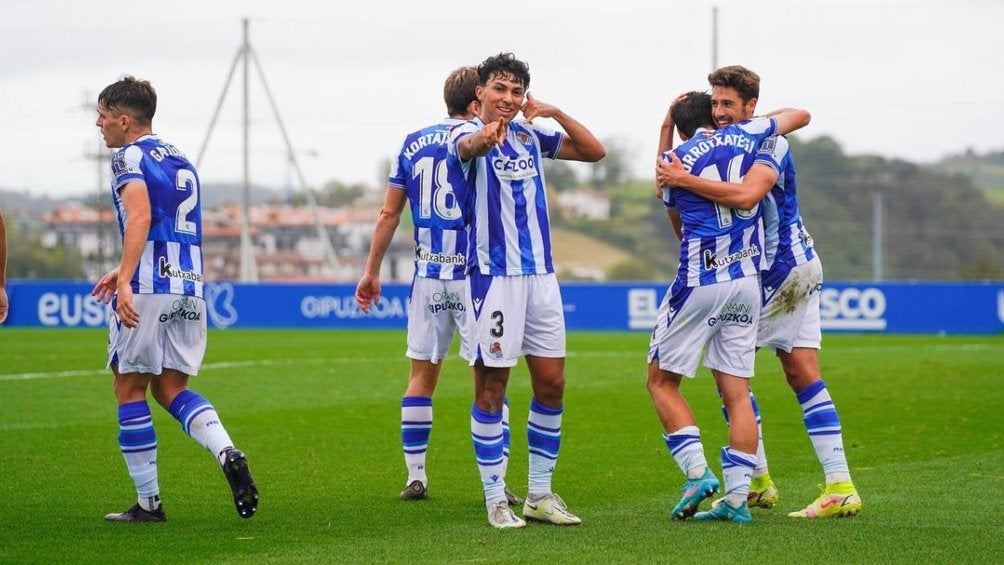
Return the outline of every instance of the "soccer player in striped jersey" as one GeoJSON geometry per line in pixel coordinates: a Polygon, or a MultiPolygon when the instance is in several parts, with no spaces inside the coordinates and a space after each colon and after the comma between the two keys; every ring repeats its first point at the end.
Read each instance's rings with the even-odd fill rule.
{"type": "MultiPolygon", "coordinates": [[[[747,500],[751,474],[755,466],[758,433],[747,380],[753,376],[756,329],[760,309],[758,276],[763,253],[762,226],[759,208],[735,209],[720,206],[692,192],[667,183],[663,197],[674,229],[681,240],[680,265],[676,278],[662,302],[649,349],[648,387],[664,429],[666,446],[687,478],[680,502],[672,509],[671,517],[750,522],[747,500]],[[721,452],[727,502],[708,512],[696,512],[701,501],[716,492],[720,483],[708,467],[695,419],[679,389],[682,376],[694,377],[703,347],[707,347],[704,365],[711,369],[731,422],[729,444],[721,452]]],[[[755,162],[767,163],[773,172],[779,167],[774,155],[764,150],[763,142],[779,131],[786,132],[808,124],[809,114],[802,110],[713,130],[710,95],[693,92],[677,98],[669,111],[685,143],[662,157],[676,156],[690,173],[710,178],[741,179],[755,162]]]]}
{"type": "Polygon", "coordinates": [[[557,107],[539,101],[528,93],[530,78],[528,66],[508,52],[487,58],[478,68],[479,117],[452,130],[449,142],[451,164],[461,169],[471,189],[467,210],[470,221],[468,259],[471,311],[468,318],[472,334],[467,353],[474,368],[475,398],[471,416],[472,438],[484,490],[490,525],[497,528],[520,528],[526,524],[505,505],[502,440],[502,410],[510,370],[522,355],[526,358],[533,390],[528,421],[529,487],[523,510],[523,518],[571,526],[581,522],[552,490],[551,481],[559,451],[563,406],[565,339],[563,308],[552,259],[548,207],[541,158],[596,162],[606,154],[602,143],[583,125],[557,107]],[[556,131],[541,124],[539,118],[553,118],[564,131],[556,131]]]}
{"type": "Polygon", "coordinates": [[[114,374],[114,390],[118,406],[120,448],[137,491],[138,502],[124,512],[105,515],[108,521],[161,522],[167,519],[160,501],[157,467],[157,442],[146,394],[149,388],[157,402],[178,419],[186,433],[215,457],[229,482],[237,512],[243,518],[250,518],[257,509],[258,493],[245,456],[232,442],[211,402],[188,388],[189,377],[199,372],[206,345],[206,318],[201,246],[200,184],[195,168],[179,150],[152,133],[152,119],[156,110],[156,94],[149,82],[128,76],[106,87],[98,97],[96,124],[109,148],[118,148],[112,159],[112,196],[124,242],[121,263],[98,281],[91,294],[99,301],[113,303],[109,322],[108,363],[114,374]]]}
{"type": "MultiPolygon", "coordinates": [[[[824,471],[826,485],[821,495],[804,509],[789,513],[790,517],[807,518],[854,516],[861,511],[862,503],[851,478],[842,440],[842,429],[836,409],[820,373],[817,351],[821,346],[819,294],[823,281],[821,262],[799,213],[796,189],[795,164],[783,135],[770,140],[781,165],[776,178],[756,164],[740,185],[693,177],[678,163],[660,163],[658,177],[662,181],[683,186],[721,205],[745,209],[759,202],[763,209],[765,228],[765,268],[761,278],[763,304],[758,329],[757,346],[771,348],[778,357],[787,380],[803,410],[804,422],[817,457],[824,471]]],[[[759,93],[759,76],[743,67],[723,67],[708,76],[713,89],[714,118],[719,128],[753,118],[759,93]]],[[[780,497],[770,477],[761,439],[749,500],[750,505],[772,507],[780,497]]]]}
{"type": "MultiPolygon", "coordinates": [[[[409,381],[401,403],[401,436],[408,478],[400,497],[406,500],[426,499],[428,494],[426,456],[433,420],[432,398],[442,366],[455,333],[460,332],[463,344],[468,303],[466,274],[467,246],[466,223],[461,206],[467,196],[467,186],[460,172],[447,166],[447,137],[451,129],[476,116],[478,75],[474,66],[455,69],[445,81],[443,94],[449,117],[407,135],[391,168],[385,201],[376,224],[365,269],[356,289],[355,298],[361,310],[368,313],[371,306],[379,301],[381,292],[380,271],[383,260],[400,220],[405,204],[409,204],[414,227],[415,267],[408,312],[407,356],[411,359],[409,381]]],[[[503,422],[506,439],[504,458],[508,459],[508,408],[506,404],[503,422]]],[[[508,504],[518,505],[523,501],[507,489],[508,504]]]]}

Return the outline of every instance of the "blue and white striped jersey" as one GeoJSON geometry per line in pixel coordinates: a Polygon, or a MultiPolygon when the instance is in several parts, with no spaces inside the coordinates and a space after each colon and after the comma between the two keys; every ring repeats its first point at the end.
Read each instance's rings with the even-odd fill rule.
{"type": "Polygon", "coordinates": [[[782,136],[777,136],[773,150],[774,160],[780,164],[778,180],[762,201],[765,236],[765,259],[764,270],[768,269],[777,261],[781,261],[790,266],[796,266],[808,262],[816,256],[813,246],[813,240],[803,225],[800,215],[796,193],[796,174],[794,161],[790,153],[788,140],[782,136]]]}
{"type": "MultiPolygon", "coordinates": [[[[679,266],[675,284],[690,287],[709,285],[759,274],[763,252],[763,227],[759,205],[750,210],[736,210],[710,201],[690,191],[674,187],[664,188],[664,202],[667,208],[677,207],[683,224],[679,266]]],[[[764,142],[774,134],[777,125],[773,118],[758,118],[714,131],[699,129],[691,139],[672,150],[677,154],[687,171],[704,178],[739,183],[754,162],[764,162],[779,169],[779,164],[772,162],[772,155],[764,142]]]]}
{"type": "Polygon", "coordinates": [[[459,119],[447,118],[441,122],[409,134],[405,139],[397,159],[392,165],[388,182],[389,186],[406,190],[414,226],[415,256],[415,272],[417,276],[436,279],[457,280],[466,278],[467,247],[466,228],[462,207],[467,197],[467,185],[460,170],[447,166],[447,140],[450,130],[465,122],[459,119]]]}
{"type": "Polygon", "coordinates": [[[174,294],[203,297],[203,264],[201,248],[202,227],[199,180],[194,167],[180,150],[152,135],[146,135],[114,152],[112,159],[112,199],[118,214],[120,232],[124,235],[126,212],[118,190],[131,181],[145,182],[150,199],[151,221],[147,243],[131,283],[133,292],[141,294],[174,294]]]}
{"type": "Polygon", "coordinates": [[[485,275],[524,275],[554,273],[547,199],[541,158],[556,158],[564,136],[562,132],[522,120],[515,120],[508,125],[506,140],[501,147],[494,145],[487,155],[460,163],[457,145],[462,138],[480,130],[484,123],[476,118],[452,130],[449,142],[451,165],[461,169],[471,190],[468,202],[469,229],[468,270],[476,270],[485,275]]]}

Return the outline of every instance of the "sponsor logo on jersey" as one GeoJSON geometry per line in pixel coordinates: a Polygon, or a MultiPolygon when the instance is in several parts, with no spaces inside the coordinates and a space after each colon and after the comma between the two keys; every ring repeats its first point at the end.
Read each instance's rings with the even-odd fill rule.
{"type": "Polygon", "coordinates": [[[466,257],[462,254],[455,254],[433,253],[422,249],[420,246],[416,245],[416,260],[445,265],[466,265],[466,257]]]}
{"type": "Polygon", "coordinates": [[[704,255],[704,268],[707,270],[716,270],[727,266],[741,260],[749,258],[760,256],[760,251],[759,247],[755,245],[751,246],[726,256],[719,258],[717,254],[710,250],[705,250],[704,255]]]}
{"type": "Polygon", "coordinates": [[[445,291],[443,292],[437,292],[432,295],[432,299],[427,307],[432,314],[437,314],[441,312],[455,311],[462,312],[466,310],[465,306],[459,293],[445,291]]]}
{"type": "Polygon", "coordinates": [[[159,322],[164,323],[176,320],[195,322],[202,320],[201,301],[186,296],[173,301],[170,312],[162,313],[159,317],[159,322]]]}
{"type": "Polygon", "coordinates": [[[709,318],[707,322],[709,326],[714,326],[719,323],[743,326],[749,326],[753,324],[756,318],[751,306],[747,303],[735,302],[731,302],[725,304],[716,317],[709,318]]]}
{"type": "Polygon", "coordinates": [[[499,179],[510,181],[528,179],[538,176],[535,160],[532,156],[509,157],[501,154],[493,157],[492,162],[492,167],[499,179]]]}
{"type": "Polygon", "coordinates": [[[165,256],[161,256],[159,259],[159,267],[158,271],[161,278],[178,278],[195,282],[202,282],[203,278],[202,274],[195,271],[184,271],[180,269],[175,269],[165,256]]]}

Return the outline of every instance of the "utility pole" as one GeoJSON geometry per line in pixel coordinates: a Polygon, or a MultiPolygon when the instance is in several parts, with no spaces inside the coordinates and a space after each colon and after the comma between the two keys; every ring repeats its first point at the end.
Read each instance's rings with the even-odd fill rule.
{"type": "Polygon", "coordinates": [[[195,165],[200,166],[238,64],[242,62],[243,86],[243,181],[244,186],[241,228],[241,256],[240,278],[241,282],[255,282],[259,281],[253,244],[250,234],[250,174],[249,170],[250,156],[249,129],[250,116],[249,101],[250,77],[250,64],[254,65],[286,147],[288,160],[297,174],[307,197],[314,218],[316,230],[329,265],[333,272],[337,269],[337,258],[326,229],[321,222],[313,190],[307,185],[293,146],[280,115],[279,110],[269,87],[260,63],[250,43],[248,18],[242,18],[243,38],[242,44],[234,58],[195,165]]]}
{"type": "MultiPolygon", "coordinates": [[[[97,247],[96,257],[97,265],[97,277],[101,275],[112,267],[105,264],[109,259],[105,254],[106,248],[110,249],[114,244],[111,225],[104,222],[103,213],[105,208],[102,204],[108,196],[109,182],[106,178],[110,160],[110,155],[108,150],[100,136],[95,136],[96,145],[94,150],[84,150],[84,157],[89,160],[93,160],[96,166],[96,177],[97,181],[94,206],[97,210],[98,216],[96,227],[97,247]]],[[[85,92],[81,106],[81,110],[93,114],[96,109],[97,103],[89,92],[85,92]]]]}
{"type": "Polygon", "coordinates": [[[711,39],[712,43],[711,48],[711,68],[712,72],[718,68],[718,7],[714,3],[712,6],[711,21],[711,39]]]}

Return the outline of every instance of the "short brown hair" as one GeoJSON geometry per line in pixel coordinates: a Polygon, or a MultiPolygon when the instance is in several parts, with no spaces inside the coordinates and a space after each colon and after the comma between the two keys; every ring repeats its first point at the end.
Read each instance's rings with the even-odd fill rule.
{"type": "Polygon", "coordinates": [[[156,111],[157,97],[155,90],[149,82],[130,75],[126,76],[104,88],[98,96],[98,106],[117,112],[128,112],[137,123],[144,125],[150,124],[156,111]]]}
{"type": "Polygon", "coordinates": [[[479,80],[476,67],[466,65],[455,70],[449,75],[444,84],[443,94],[449,116],[460,116],[468,114],[470,103],[476,100],[476,90],[479,80]]]}
{"type": "Polygon", "coordinates": [[[760,77],[754,72],[744,67],[737,65],[721,67],[708,75],[708,80],[711,87],[730,87],[736,90],[744,104],[749,102],[752,98],[759,98],[759,91],[760,77]]]}

